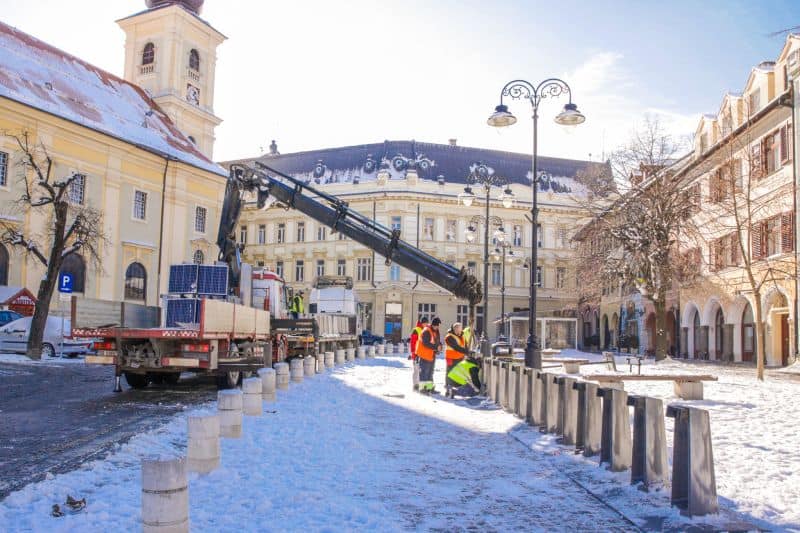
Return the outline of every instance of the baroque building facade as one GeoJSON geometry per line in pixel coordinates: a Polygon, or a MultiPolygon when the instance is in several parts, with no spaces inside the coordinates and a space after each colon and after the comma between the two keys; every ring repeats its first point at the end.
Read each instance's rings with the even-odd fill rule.
{"type": "MultiPolygon", "coordinates": [[[[497,175],[507,178],[517,201],[508,209],[497,199],[503,188],[495,186],[491,193],[490,215],[501,218],[509,246],[520,259],[531,256],[532,228],[528,218],[531,206],[530,155],[456,146],[455,140],[446,145],[408,141],[386,141],[382,143],[317,150],[291,154],[279,154],[274,142],[270,154],[257,158],[273,168],[298,178],[323,191],[346,201],[351,208],[389,228],[400,230],[401,238],[445,262],[469,268],[482,282],[484,259],[484,225],[478,225],[474,242],[469,242],[466,236],[472,217],[485,217],[484,188],[473,186],[477,199],[469,208],[458,202],[473,166],[481,162],[497,175]]],[[[238,236],[247,262],[277,271],[294,290],[309,289],[317,275],[351,275],[360,303],[362,326],[393,339],[406,338],[418,316],[439,316],[445,324],[467,321],[468,304],[399,265],[386,265],[383,256],[345,238],[300,213],[273,206],[263,212],[253,208],[244,210],[238,236]]],[[[575,301],[571,238],[582,216],[575,194],[580,194],[580,185],[574,178],[578,172],[598,163],[541,157],[538,246],[540,289],[538,293],[538,316],[574,316],[575,301]]],[[[529,271],[524,260],[505,264],[505,313],[528,309],[529,271]]],[[[495,337],[501,315],[502,261],[489,261],[489,308],[477,307],[476,329],[482,332],[487,315],[489,320],[488,335],[495,337]]],[[[490,232],[490,252],[497,246],[492,225],[490,232]]]]}
{"type": "MultiPolygon", "coordinates": [[[[120,78],[7,25],[0,23],[0,129],[0,223],[28,235],[48,236],[48,220],[35,210],[23,211],[15,207],[24,190],[19,162],[22,154],[12,135],[28,134],[31,142],[46,149],[53,162],[54,180],[78,173],[84,176],[70,189],[70,201],[94,207],[104,212],[103,229],[109,240],[100,248],[101,265],[92,265],[79,251],[66,257],[62,270],[74,274],[76,294],[88,297],[157,305],[159,294],[166,291],[169,264],[213,257],[219,208],[224,197],[226,171],[211,160],[214,126],[220,122],[213,114],[214,50],[224,37],[199,16],[202,2],[196,1],[150,1],[146,10],[118,22],[127,34],[124,78],[120,78]],[[196,82],[198,91],[187,92],[187,86],[196,82]]],[[[35,291],[44,272],[42,265],[10,245],[0,245],[0,285],[23,286],[35,291]]],[[[47,248],[46,236],[40,247],[47,248]]]]}

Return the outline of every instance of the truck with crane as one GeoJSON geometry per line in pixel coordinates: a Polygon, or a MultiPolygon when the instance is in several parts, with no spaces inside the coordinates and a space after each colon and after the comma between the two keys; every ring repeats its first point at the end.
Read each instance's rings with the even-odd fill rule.
{"type": "MultiPolygon", "coordinates": [[[[206,269],[217,281],[213,286],[224,285],[224,296],[218,288],[199,292],[203,266],[198,267],[198,278],[189,278],[186,287],[166,297],[163,310],[143,309],[113,302],[108,311],[82,312],[80,301],[73,300],[72,336],[100,339],[95,344],[96,355],[86,357],[86,363],[113,365],[116,371],[116,390],[120,390],[120,377],[124,375],[131,388],[143,388],[152,382],[175,383],[183,371],[215,375],[221,387],[234,386],[245,375],[294,355],[332,346],[352,347],[357,339],[355,321],[346,325],[342,318],[355,319],[343,298],[341,313],[322,307],[331,305],[329,294],[346,284],[346,280],[320,280],[315,303],[318,318],[286,319],[286,284],[276,273],[261,269],[254,270],[240,259],[244,246],[235,242],[235,233],[242,210],[249,196],[254,196],[256,208],[263,209],[274,206],[297,210],[383,256],[388,266],[393,262],[427,279],[469,303],[472,321],[475,305],[481,301],[481,284],[465,267],[459,268],[433,257],[401,239],[399,230],[390,229],[351,209],[346,202],[257,161],[254,166],[235,164],[230,166],[218,233],[219,263],[206,269]],[[189,318],[176,319],[176,312],[179,308],[189,312],[189,318]],[[210,272],[222,266],[227,283],[220,283],[220,271],[210,272]]],[[[170,271],[193,271],[189,265],[173,266],[170,271]]]]}

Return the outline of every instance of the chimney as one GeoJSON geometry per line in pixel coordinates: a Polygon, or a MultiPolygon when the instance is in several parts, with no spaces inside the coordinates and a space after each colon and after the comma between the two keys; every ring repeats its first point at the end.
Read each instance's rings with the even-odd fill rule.
{"type": "Polygon", "coordinates": [[[457,146],[457,139],[455,138],[450,138],[448,141],[449,145],[452,146],[457,146]]]}
{"type": "Polygon", "coordinates": [[[270,145],[269,148],[270,155],[279,155],[277,144],[275,140],[272,140],[270,145]]]}

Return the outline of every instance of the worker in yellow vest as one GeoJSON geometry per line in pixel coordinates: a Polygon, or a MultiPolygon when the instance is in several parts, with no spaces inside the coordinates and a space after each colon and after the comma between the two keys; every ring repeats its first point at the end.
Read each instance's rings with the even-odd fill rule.
{"type": "Polygon", "coordinates": [[[298,319],[300,315],[304,314],[304,292],[301,290],[291,298],[290,312],[293,319],[298,319]]]}
{"type": "Polygon", "coordinates": [[[450,391],[455,384],[447,377],[453,367],[462,361],[464,357],[468,355],[469,351],[465,340],[463,336],[462,324],[457,322],[452,325],[445,338],[446,377],[445,380],[446,396],[450,396],[450,391]]]}

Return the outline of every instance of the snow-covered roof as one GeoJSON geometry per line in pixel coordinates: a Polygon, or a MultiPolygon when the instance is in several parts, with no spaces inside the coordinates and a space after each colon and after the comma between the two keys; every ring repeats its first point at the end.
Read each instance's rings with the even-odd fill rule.
{"type": "Polygon", "coordinates": [[[225,170],[204,156],[185,135],[181,133],[159,106],[139,87],[1,22],[0,23],[0,96],[7,98],[103,133],[162,156],[167,156],[192,166],[223,176],[227,175],[225,170]]]}
{"type": "Polygon", "coordinates": [[[16,297],[21,294],[34,298],[32,293],[23,287],[15,286],[0,286],[0,304],[8,303],[8,302],[16,297]]]}

